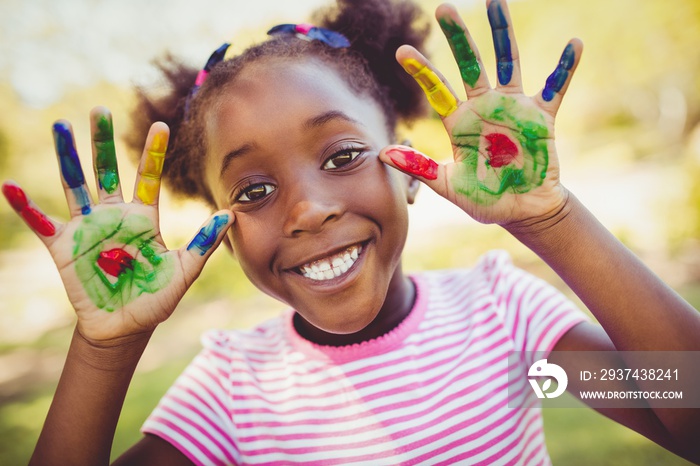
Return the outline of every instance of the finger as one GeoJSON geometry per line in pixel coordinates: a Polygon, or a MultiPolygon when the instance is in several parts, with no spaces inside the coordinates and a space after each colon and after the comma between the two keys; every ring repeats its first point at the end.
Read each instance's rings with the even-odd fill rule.
{"type": "Polygon", "coordinates": [[[123,201],[118,171],[113,132],[112,116],[108,109],[101,107],[96,107],[91,113],[91,126],[92,142],[93,164],[97,181],[98,189],[98,195],[100,202],[109,203],[119,203],[123,201]]]}
{"type": "Polygon", "coordinates": [[[142,155],[137,177],[134,196],[134,200],[142,203],[146,205],[156,205],[158,201],[161,181],[161,175],[168,142],[169,132],[168,126],[161,122],[157,122],[152,125],[149,131],[145,148],[142,155]]]}
{"type": "Polygon", "coordinates": [[[181,251],[183,268],[190,279],[194,280],[199,274],[206,261],[221,242],[225,235],[226,231],[235,220],[234,214],[229,210],[222,210],[212,215],[185,248],[181,251]]]}
{"type": "Polygon", "coordinates": [[[445,177],[446,176],[445,167],[439,164],[424,154],[408,146],[396,145],[392,145],[383,149],[380,153],[379,158],[385,163],[423,182],[436,192],[445,197],[447,196],[445,177]]]}
{"type": "Polygon", "coordinates": [[[453,6],[445,4],[439,7],[436,11],[436,17],[443,32],[448,41],[454,57],[458,65],[468,98],[482,93],[490,87],[487,75],[482,72],[483,67],[481,61],[478,50],[461,18],[453,6]]]}
{"type": "Polygon", "coordinates": [[[8,202],[12,207],[24,220],[29,227],[43,240],[46,238],[52,237],[56,234],[59,225],[50,219],[30,200],[19,186],[11,182],[5,182],[2,186],[2,192],[8,202]]]}
{"type": "Polygon", "coordinates": [[[396,53],[397,59],[407,73],[412,76],[423,90],[431,107],[443,118],[448,116],[458,108],[458,101],[453,92],[444,78],[431,68],[431,66],[423,56],[413,48],[402,46],[396,53]]]}
{"type": "Polygon", "coordinates": [[[544,87],[537,97],[542,108],[554,115],[556,115],[558,109],[561,104],[564,95],[568,87],[574,72],[579,63],[583,48],[582,42],[578,39],[573,39],[567,44],[553,73],[547,79],[544,87]]]}
{"type": "Polygon", "coordinates": [[[507,4],[504,0],[491,0],[487,7],[488,16],[492,31],[493,40],[497,63],[497,74],[499,87],[504,87],[511,88],[517,92],[522,92],[522,84],[518,50],[507,4]]]}
{"type": "Polygon", "coordinates": [[[233,218],[232,212],[228,211],[221,211],[211,216],[207,223],[203,226],[187,246],[187,250],[194,254],[201,256],[205,255],[215,248],[223,237],[223,233],[232,222],[233,218]]]}
{"type": "Polygon", "coordinates": [[[53,130],[56,152],[58,156],[62,176],[62,180],[70,212],[71,218],[81,214],[86,215],[90,213],[92,204],[91,197],[85,183],[85,178],[75,146],[74,138],[70,124],[66,121],[60,120],[53,124],[53,130]]]}

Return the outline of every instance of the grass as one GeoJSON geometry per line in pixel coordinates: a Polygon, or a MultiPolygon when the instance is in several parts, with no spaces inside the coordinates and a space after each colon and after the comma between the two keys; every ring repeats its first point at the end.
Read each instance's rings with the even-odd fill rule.
{"type": "Polygon", "coordinates": [[[607,466],[649,466],[654,465],[677,466],[686,466],[692,464],[659,446],[633,431],[606,418],[592,409],[583,408],[555,408],[543,410],[546,444],[554,465],[580,466],[607,466]]]}

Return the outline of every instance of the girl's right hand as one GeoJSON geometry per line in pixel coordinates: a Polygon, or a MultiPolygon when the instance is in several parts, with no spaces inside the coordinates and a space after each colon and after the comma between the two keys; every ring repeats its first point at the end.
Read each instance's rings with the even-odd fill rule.
{"type": "Polygon", "coordinates": [[[163,123],[154,123],[149,132],[138,171],[132,203],[123,200],[117,168],[111,115],[107,109],[98,107],[91,112],[93,160],[97,180],[99,203],[93,204],[76,151],[71,126],[65,121],[55,122],[53,129],[62,180],[71,216],[66,224],[49,218],[30,201],[19,186],[9,182],[3,183],[2,190],[8,201],[47,247],[58,268],[69,298],[78,316],[77,330],[83,338],[96,345],[117,344],[122,337],[148,333],[169,317],[188,288],[198,276],[211,253],[218,245],[234,219],[233,212],[226,210],[217,212],[210,217],[187,246],[169,252],[164,244],[159,230],[158,205],[161,173],[169,135],[168,127],[163,123]]]}

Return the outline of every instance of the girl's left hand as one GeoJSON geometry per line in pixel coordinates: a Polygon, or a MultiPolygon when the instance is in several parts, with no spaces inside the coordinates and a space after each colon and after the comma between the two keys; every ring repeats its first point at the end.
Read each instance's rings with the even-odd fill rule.
{"type": "Polygon", "coordinates": [[[384,149],[380,156],[384,162],[421,180],[439,194],[457,205],[479,222],[504,225],[546,217],[561,208],[567,199],[567,190],[560,184],[558,159],[554,142],[554,126],[555,116],[581,55],[583,43],[575,38],[568,43],[555,70],[548,78],[544,87],[537,95],[530,97],[524,94],[521,81],[519,57],[507,6],[504,0],[487,1],[488,15],[492,30],[498,67],[498,84],[495,89],[490,86],[478,51],[460,17],[451,5],[441,5],[436,12],[436,17],[448,40],[460,70],[468,100],[460,102],[442,75],[414,47],[402,46],[397,52],[397,59],[408,73],[412,75],[424,91],[431,105],[441,117],[452,143],[454,162],[441,165],[409,147],[391,146],[384,149]]]}

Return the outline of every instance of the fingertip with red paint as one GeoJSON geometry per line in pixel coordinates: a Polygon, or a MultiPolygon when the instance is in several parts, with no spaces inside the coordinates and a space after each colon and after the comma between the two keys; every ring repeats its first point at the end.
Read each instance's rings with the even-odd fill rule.
{"type": "Polygon", "coordinates": [[[391,160],[396,167],[409,174],[421,177],[427,180],[435,180],[438,176],[438,164],[434,161],[423,154],[407,146],[394,146],[384,152],[391,160]]]}
{"type": "Polygon", "coordinates": [[[43,236],[50,237],[54,235],[56,231],[55,225],[40,211],[31,205],[28,198],[23,190],[18,186],[12,183],[7,182],[2,184],[2,190],[3,194],[11,206],[28,224],[33,230],[43,236]]]}

